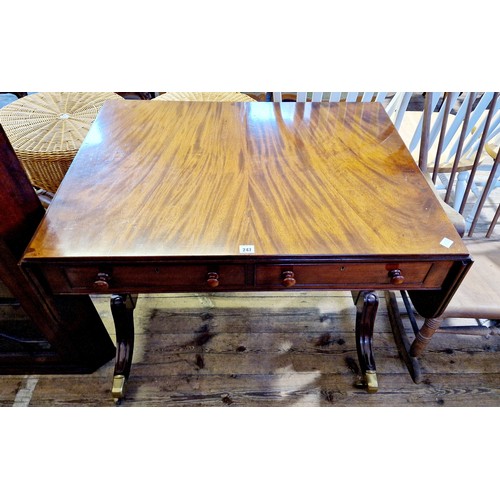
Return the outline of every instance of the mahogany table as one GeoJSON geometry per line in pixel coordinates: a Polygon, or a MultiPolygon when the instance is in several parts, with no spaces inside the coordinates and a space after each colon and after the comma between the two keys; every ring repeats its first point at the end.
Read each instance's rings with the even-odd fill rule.
{"type": "Polygon", "coordinates": [[[420,290],[419,312],[429,318],[441,314],[471,263],[468,252],[380,103],[243,103],[135,101],[107,101],[101,109],[21,262],[36,287],[54,294],[111,294],[118,346],[112,394],[117,399],[122,399],[131,364],[133,344],[133,297],[137,293],[351,289],[357,309],[356,340],[364,386],[373,393],[378,387],[372,347],[372,334],[378,302],[376,290],[395,289],[420,290]]]}

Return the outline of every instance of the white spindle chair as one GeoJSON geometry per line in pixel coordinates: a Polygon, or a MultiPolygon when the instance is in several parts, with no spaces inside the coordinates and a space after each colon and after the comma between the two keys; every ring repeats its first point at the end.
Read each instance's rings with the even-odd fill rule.
{"type": "MultiPolygon", "coordinates": [[[[445,200],[449,203],[453,187],[455,190],[453,207],[462,213],[470,173],[476,161],[478,171],[487,172],[491,170],[498,148],[493,146],[500,139],[500,100],[495,100],[493,92],[477,93],[473,92],[461,93],[457,92],[443,93],[432,93],[432,110],[431,127],[429,135],[429,149],[432,157],[438,159],[428,166],[432,173],[434,183],[439,179],[440,183],[436,184],[437,189],[446,189],[445,200]],[[490,107],[494,107],[486,138],[486,146],[480,158],[475,159],[488,115],[490,107]],[[445,133],[441,135],[441,129],[444,125],[445,133]]],[[[408,143],[409,150],[415,155],[420,143],[423,115],[418,113],[419,118],[418,123],[410,125],[413,135],[408,143]]],[[[482,191],[480,187],[485,184],[476,178],[471,184],[471,189],[476,197],[476,202],[470,211],[466,220],[469,226],[477,210],[482,191]]],[[[488,188],[489,193],[495,188],[500,186],[500,171],[488,188]]],[[[403,119],[410,120],[415,113],[409,111],[403,119]]]]}
{"type": "Polygon", "coordinates": [[[411,92],[398,92],[394,93],[382,92],[300,92],[293,93],[272,92],[272,97],[274,102],[282,102],[286,97],[291,98],[297,102],[338,102],[342,101],[347,102],[379,102],[385,107],[386,111],[397,129],[399,129],[412,94],[411,92]]]}

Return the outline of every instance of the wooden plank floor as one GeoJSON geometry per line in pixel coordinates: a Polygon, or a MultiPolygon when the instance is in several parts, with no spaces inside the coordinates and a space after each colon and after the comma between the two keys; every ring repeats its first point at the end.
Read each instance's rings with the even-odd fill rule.
{"type": "MultiPolygon", "coordinates": [[[[500,406],[500,328],[457,327],[437,333],[422,361],[423,383],[416,385],[412,380],[397,350],[392,334],[382,293],[375,329],[374,342],[379,384],[379,392],[371,395],[354,386],[359,371],[354,336],[355,311],[350,294],[345,292],[287,292],[280,293],[234,293],[143,295],[139,297],[135,315],[136,341],[133,366],[123,406],[240,406],[244,407],[281,406],[500,406]]],[[[0,406],[115,406],[110,394],[113,364],[109,362],[91,375],[60,375],[0,376],[0,406]]],[[[93,299],[109,331],[114,332],[107,296],[93,299]]]]}

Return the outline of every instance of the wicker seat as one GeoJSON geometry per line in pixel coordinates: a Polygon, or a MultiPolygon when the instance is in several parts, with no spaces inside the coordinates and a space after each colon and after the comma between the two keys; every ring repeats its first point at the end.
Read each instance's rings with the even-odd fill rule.
{"type": "Polygon", "coordinates": [[[21,98],[0,109],[0,121],[33,186],[55,193],[104,101],[111,99],[124,99],[117,94],[112,92],[89,93],[71,92],[41,92],[21,98]]]}
{"type": "Polygon", "coordinates": [[[243,93],[237,92],[167,92],[158,96],[153,100],[174,101],[218,101],[241,102],[255,102],[255,99],[243,93]]]}

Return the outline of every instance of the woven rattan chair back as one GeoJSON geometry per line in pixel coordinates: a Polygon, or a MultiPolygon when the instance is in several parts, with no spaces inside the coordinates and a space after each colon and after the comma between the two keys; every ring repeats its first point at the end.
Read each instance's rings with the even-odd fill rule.
{"type": "Polygon", "coordinates": [[[43,92],[26,96],[11,103],[0,110],[0,121],[13,147],[33,186],[54,193],[57,189],[86,135],[99,110],[106,100],[123,98],[112,92],[89,93],[71,92],[43,92]]]}

